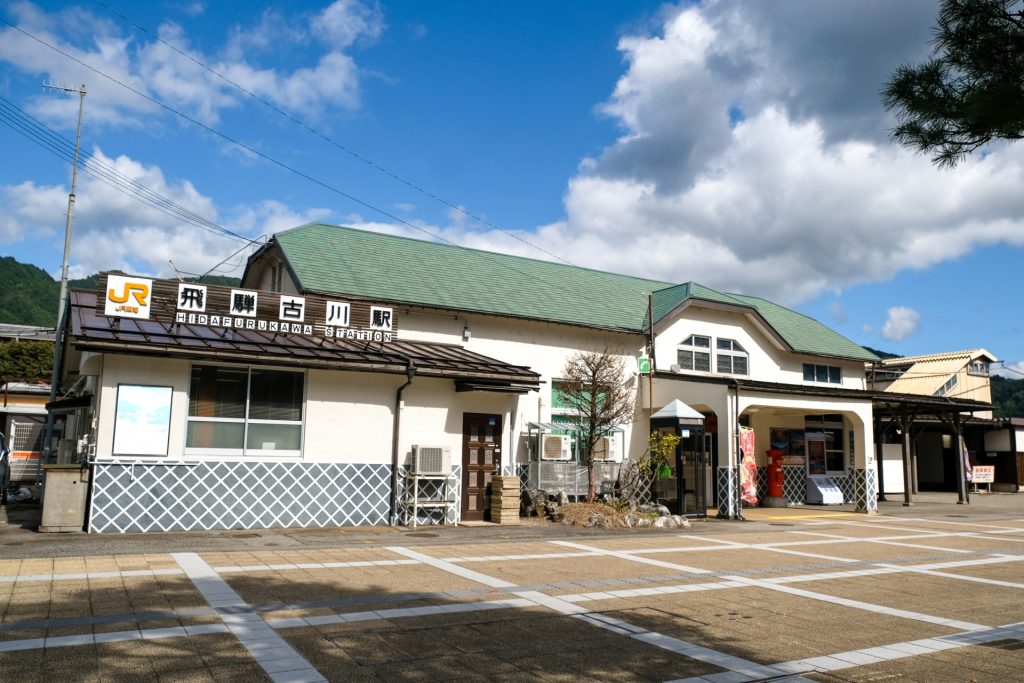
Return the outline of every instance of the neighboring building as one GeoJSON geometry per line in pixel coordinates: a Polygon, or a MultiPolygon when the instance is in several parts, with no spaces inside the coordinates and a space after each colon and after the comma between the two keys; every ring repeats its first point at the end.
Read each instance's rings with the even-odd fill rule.
{"type": "Polygon", "coordinates": [[[48,341],[53,342],[55,338],[55,332],[54,328],[0,323],[0,339],[17,340],[31,340],[48,341]]]}
{"type": "MultiPolygon", "coordinates": [[[[973,401],[991,404],[991,390],[990,365],[999,359],[983,348],[935,354],[888,358],[868,367],[869,388],[884,392],[973,401]]],[[[959,451],[954,425],[949,419],[943,419],[925,410],[916,415],[912,429],[912,448],[913,484],[925,490],[957,490],[959,474],[957,459],[959,451]]],[[[995,464],[985,453],[993,450],[986,447],[987,433],[992,427],[992,409],[974,410],[962,414],[962,434],[974,465],[995,464]]],[[[888,455],[884,457],[886,492],[903,492],[902,458],[898,455],[899,447],[890,443],[888,455]]],[[[891,439],[896,435],[882,435],[891,439]]]]}
{"type": "Polygon", "coordinates": [[[0,385],[0,430],[5,436],[5,442],[11,453],[11,482],[34,482],[38,474],[43,442],[43,434],[46,418],[46,406],[50,393],[50,384],[37,381],[18,381],[10,380],[0,385]]]}
{"type": "MultiPolygon", "coordinates": [[[[926,355],[890,358],[881,361],[869,370],[869,387],[873,390],[941,397],[955,397],[991,403],[991,383],[989,367],[999,359],[983,349],[961,351],[926,355]]],[[[987,414],[977,414],[976,417],[992,417],[990,410],[987,414]]]]}
{"type": "Polygon", "coordinates": [[[995,465],[995,480],[994,489],[1014,492],[1018,492],[1024,489],[1024,418],[1006,418],[998,421],[984,436],[984,458],[980,458],[980,462],[995,465]]]}
{"type": "MultiPolygon", "coordinates": [[[[0,430],[5,436],[6,444],[11,451],[12,473],[12,482],[34,482],[37,476],[41,455],[46,412],[45,406],[50,394],[49,379],[14,377],[0,377],[0,430]]],[[[20,341],[54,341],[55,329],[45,327],[0,323],[0,343],[16,343],[20,341]]]]}
{"type": "MultiPolygon", "coordinates": [[[[609,350],[632,368],[622,379],[636,391],[637,414],[602,442],[602,478],[607,486],[622,460],[643,456],[651,429],[672,430],[685,437],[676,461],[674,506],[691,515],[715,505],[723,516],[738,516],[737,474],[741,443],[764,473],[765,451],[776,444],[786,452],[789,500],[803,501],[807,468],[831,476],[860,511],[875,509],[872,392],[866,391],[865,364],[876,356],[813,319],[757,297],[722,293],[693,283],[669,283],[334,226],[311,224],[277,234],[250,259],[239,287],[229,288],[110,275],[100,292],[72,292],[66,366],[79,388],[57,403],[66,411],[77,411],[78,441],[94,457],[89,527],[93,531],[381,524],[412,519],[403,504],[405,475],[425,454],[451,457],[440,466],[451,475],[453,508],[423,514],[423,521],[484,519],[488,506],[487,483],[494,473],[516,474],[533,483],[558,482],[576,493],[580,472],[558,385],[566,360],[577,352],[609,350]],[[806,463],[804,440],[821,444],[806,463]]],[[[959,401],[968,410],[983,404],[959,401]]]]}

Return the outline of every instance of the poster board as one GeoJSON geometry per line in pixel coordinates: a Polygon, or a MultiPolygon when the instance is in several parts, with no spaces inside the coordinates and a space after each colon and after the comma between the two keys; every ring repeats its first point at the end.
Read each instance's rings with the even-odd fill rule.
{"type": "Polygon", "coordinates": [[[115,414],[112,455],[135,455],[166,456],[168,452],[170,421],[173,389],[169,386],[118,384],[115,414]]]}
{"type": "Polygon", "coordinates": [[[805,436],[806,460],[807,474],[810,476],[822,476],[827,475],[826,440],[825,434],[820,432],[808,432],[805,436]]]}

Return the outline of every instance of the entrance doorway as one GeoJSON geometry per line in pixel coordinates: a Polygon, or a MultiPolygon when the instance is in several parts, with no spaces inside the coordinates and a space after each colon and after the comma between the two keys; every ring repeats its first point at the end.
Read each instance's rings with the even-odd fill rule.
{"type": "Polygon", "coordinates": [[[490,518],[490,482],[495,473],[500,473],[502,421],[501,415],[469,413],[465,413],[463,421],[462,478],[462,502],[461,519],[467,521],[481,521],[490,518]]]}

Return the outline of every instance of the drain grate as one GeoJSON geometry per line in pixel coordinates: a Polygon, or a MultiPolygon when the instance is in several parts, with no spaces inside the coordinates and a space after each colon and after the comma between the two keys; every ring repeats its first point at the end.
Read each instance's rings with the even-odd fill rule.
{"type": "Polygon", "coordinates": [[[403,535],[409,537],[428,538],[435,538],[439,536],[439,534],[430,532],[408,532],[403,535]]]}

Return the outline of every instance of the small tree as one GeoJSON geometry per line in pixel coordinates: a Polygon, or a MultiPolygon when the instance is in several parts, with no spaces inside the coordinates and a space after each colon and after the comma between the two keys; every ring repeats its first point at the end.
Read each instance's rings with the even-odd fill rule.
{"type": "Polygon", "coordinates": [[[632,420],[634,409],[634,391],[625,384],[626,361],[624,356],[612,353],[606,348],[601,352],[578,352],[568,359],[562,371],[563,379],[558,386],[562,399],[571,411],[567,417],[569,423],[576,433],[582,459],[588,469],[588,484],[587,501],[592,503],[596,495],[594,468],[594,449],[601,437],[609,435],[614,428],[632,420]]]}
{"type": "Polygon", "coordinates": [[[649,435],[647,452],[640,458],[631,460],[621,469],[619,479],[622,499],[632,508],[644,503],[651,502],[651,494],[654,481],[660,477],[665,468],[670,468],[675,459],[676,449],[682,438],[673,434],[662,434],[656,431],[649,435]]]}

